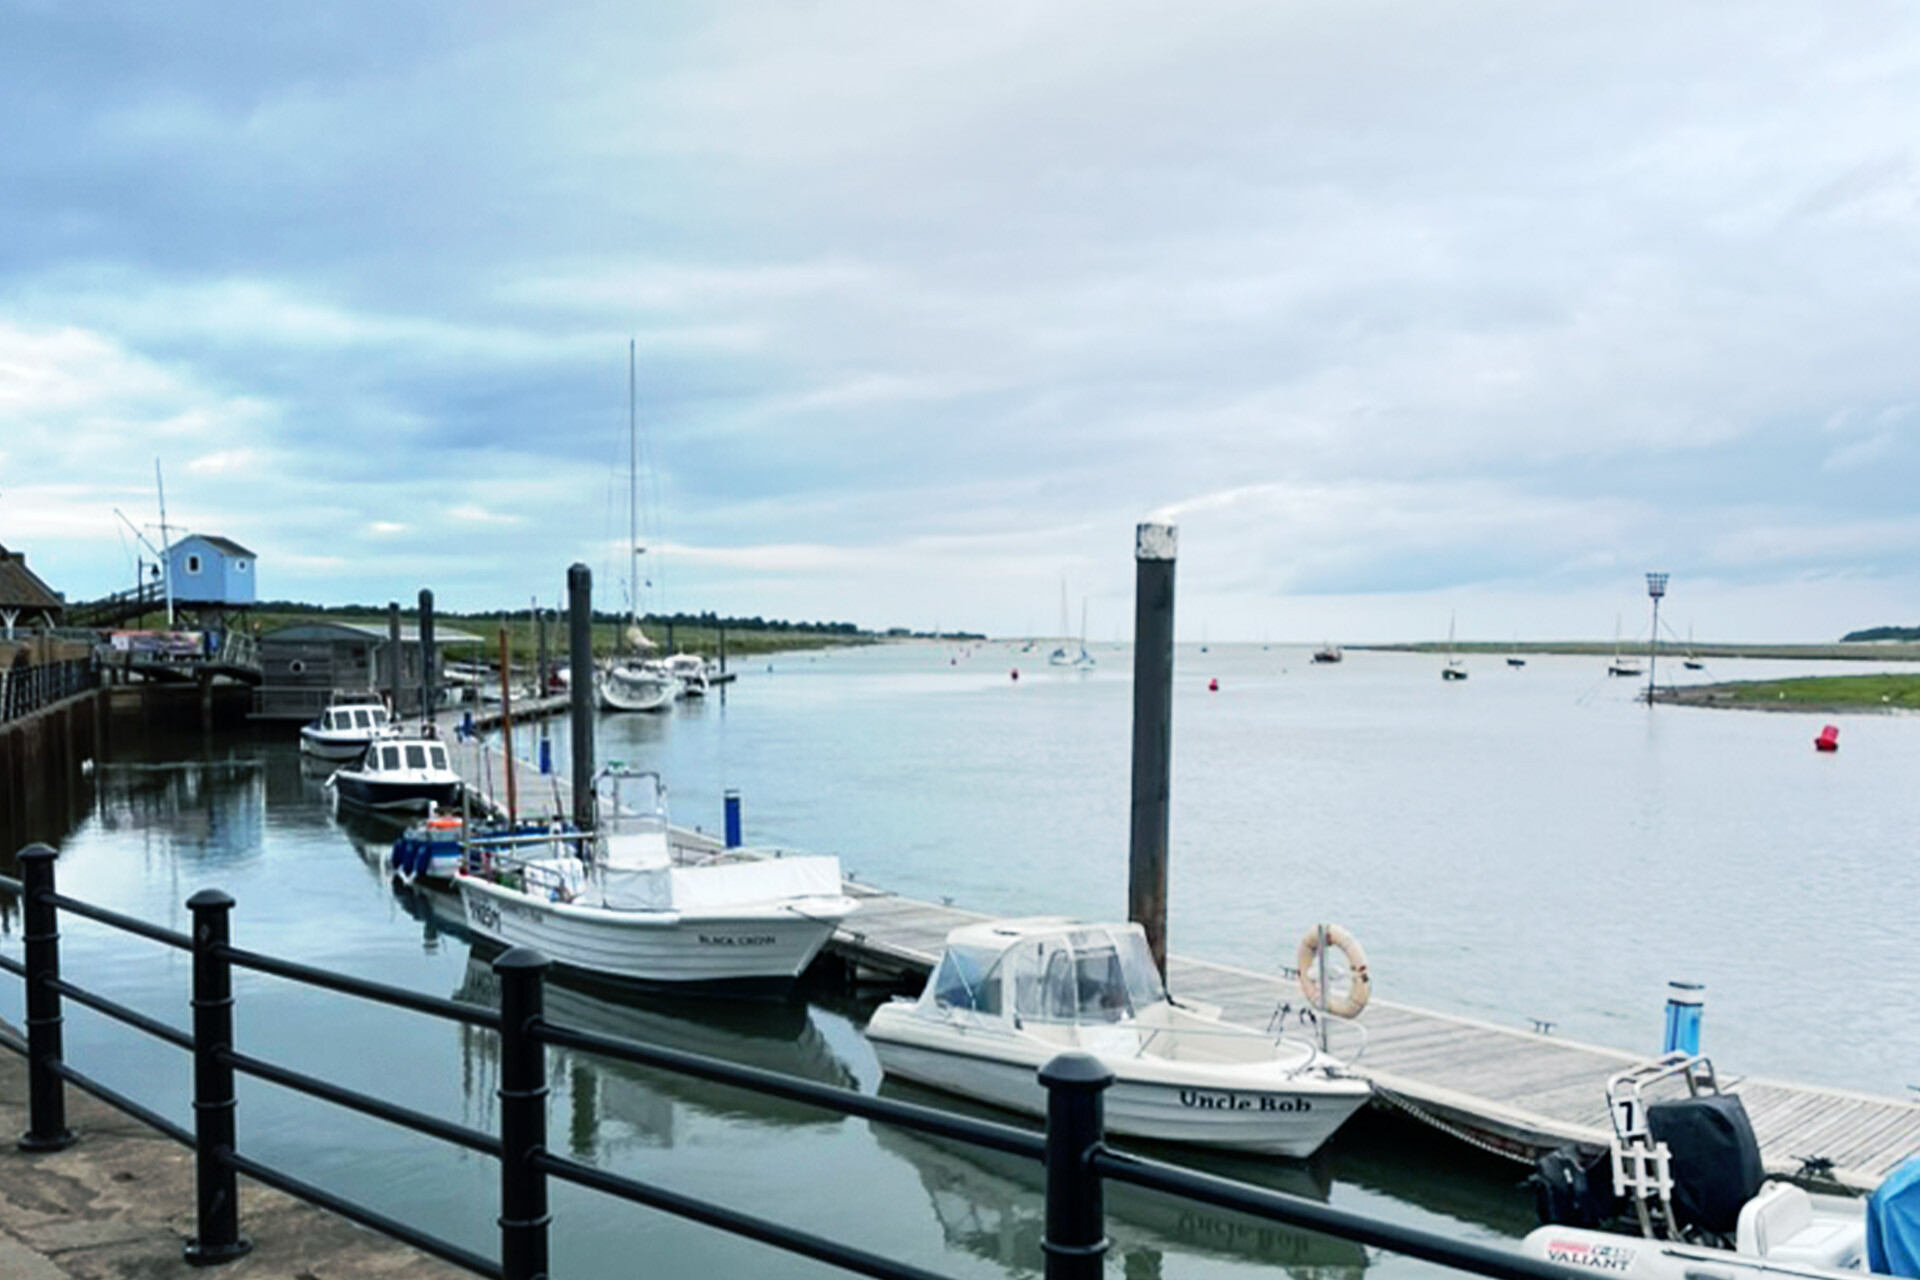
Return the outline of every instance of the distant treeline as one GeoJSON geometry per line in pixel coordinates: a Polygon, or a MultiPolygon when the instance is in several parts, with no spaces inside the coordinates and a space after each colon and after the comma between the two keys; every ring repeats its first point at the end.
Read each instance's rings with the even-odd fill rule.
{"type": "MultiPolygon", "coordinates": [[[[890,628],[881,633],[868,632],[852,622],[838,621],[825,622],[793,621],[758,617],[721,617],[711,610],[700,613],[648,614],[642,620],[647,626],[708,631],[724,630],[734,633],[778,632],[845,638],[869,637],[878,634],[888,638],[923,638],[984,641],[985,635],[960,632],[918,632],[903,628],[890,628]]],[[[291,601],[261,602],[252,607],[256,613],[324,616],[377,617],[386,615],[386,607],[361,604],[325,605],[291,601]]],[[[525,617],[527,612],[503,610],[464,611],[436,608],[437,617],[468,619],[493,619],[503,617],[525,617]]],[[[594,621],[597,625],[618,626],[627,620],[623,613],[594,610],[594,621]]],[[[402,612],[409,616],[417,611],[417,602],[402,601],[402,612]]]]}
{"type": "Polygon", "coordinates": [[[1881,626],[1852,632],[1842,637],[1842,642],[1909,641],[1920,640],[1920,627],[1881,626]]]}

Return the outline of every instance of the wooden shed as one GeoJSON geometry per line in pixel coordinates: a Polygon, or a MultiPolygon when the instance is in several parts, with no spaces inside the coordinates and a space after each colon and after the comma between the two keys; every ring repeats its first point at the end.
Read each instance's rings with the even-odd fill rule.
{"type": "MultiPolygon", "coordinates": [[[[418,715],[422,682],[421,651],[418,630],[413,624],[402,627],[398,653],[393,652],[386,627],[380,625],[326,621],[293,624],[261,635],[259,644],[262,680],[255,697],[254,718],[304,721],[314,718],[336,691],[387,693],[391,687],[394,661],[399,663],[400,701],[396,714],[418,715]]],[[[481,645],[481,637],[436,624],[434,640],[437,652],[449,645],[481,645]]],[[[442,659],[436,653],[435,684],[441,686],[442,659]]]]}

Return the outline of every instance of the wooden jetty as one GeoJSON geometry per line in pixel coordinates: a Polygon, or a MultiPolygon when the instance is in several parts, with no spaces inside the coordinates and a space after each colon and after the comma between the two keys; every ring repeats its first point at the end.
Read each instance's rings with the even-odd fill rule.
{"type": "MultiPolygon", "coordinates": [[[[1361,1017],[1365,1052],[1353,1058],[1362,1033],[1335,1022],[1332,1047],[1373,1083],[1379,1101],[1485,1150],[1525,1161],[1567,1142],[1603,1150],[1612,1135],[1605,1094],[1607,1077],[1644,1061],[1646,1056],[1374,999],[1361,1017]]],[[[1723,1073],[1722,1083],[1742,1096],[1770,1173],[1800,1175],[1811,1161],[1830,1161],[1830,1180],[1853,1190],[1869,1190],[1908,1156],[1920,1154],[1920,1102],[1723,1073]]],[[[931,971],[951,929],[989,916],[904,897],[849,879],[845,890],[861,901],[827,948],[857,977],[914,982],[931,971]]],[[[1168,988],[1177,996],[1219,1006],[1225,1019],[1245,1025],[1268,1027],[1306,1004],[1290,976],[1169,955],[1168,988]]],[[[448,729],[452,758],[480,803],[504,807],[507,765],[502,751],[457,739],[448,729]]],[[[571,813],[570,782],[519,761],[515,765],[521,816],[565,816],[571,813]]],[[[713,835],[676,828],[674,844],[707,855],[720,847],[713,835]]]]}

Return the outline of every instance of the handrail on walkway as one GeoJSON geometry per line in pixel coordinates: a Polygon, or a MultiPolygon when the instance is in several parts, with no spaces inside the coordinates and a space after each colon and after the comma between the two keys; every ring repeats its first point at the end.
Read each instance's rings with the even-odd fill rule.
{"type": "Polygon", "coordinates": [[[1576,1280],[1579,1272],[1498,1247],[1455,1239],[1293,1196],[1111,1150],[1104,1143],[1104,1091],[1114,1082],[1111,1071],[1090,1054],[1062,1053],[1038,1071],[1049,1100],[1044,1134],[548,1022],[544,1010],[548,959],[528,947],[514,947],[494,959],[501,997],[498,1013],[235,948],[229,939],[233,898],[216,889],[191,896],[192,934],[183,935],[56,893],[53,848],[37,843],[19,852],[20,881],[0,876],[0,890],[22,897],[22,960],[0,954],[0,967],[25,979],[26,1045],[0,1035],[0,1047],[26,1054],[30,1125],[18,1144],[26,1152],[60,1151],[78,1140],[66,1123],[64,1085],[70,1082],[195,1150],[196,1232],[184,1247],[185,1260],[200,1265],[227,1263],[251,1251],[238,1220],[237,1176],[242,1173],[471,1271],[497,1280],[542,1280],[549,1275],[549,1178],[557,1178],[879,1280],[937,1280],[936,1273],[720,1204],[655,1187],[555,1154],[547,1146],[547,1047],[562,1046],[1038,1160],[1045,1168],[1045,1280],[1100,1280],[1106,1250],[1103,1184],[1110,1180],[1359,1242],[1498,1280],[1576,1280]],[[499,1133],[481,1133],[239,1052],[233,1045],[232,971],[235,966],[492,1031],[500,1036],[499,1133]],[[237,1150],[234,1073],[242,1072],[500,1160],[499,1261],[296,1178],[237,1150]],[[60,910],[192,953],[192,1033],[182,1031],[60,978],[58,949],[60,910]],[[62,995],[195,1055],[192,1131],[91,1079],[64,1059],[62,995]]]}

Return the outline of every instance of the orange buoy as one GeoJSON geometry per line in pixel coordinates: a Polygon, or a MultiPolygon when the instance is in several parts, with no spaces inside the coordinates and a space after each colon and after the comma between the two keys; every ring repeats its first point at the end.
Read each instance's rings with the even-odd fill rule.
{"type": "Polygon", "coordinates": [[[1823,752],[1837,752],[1839,727],[1828,723],[1822,730],[1815,740],[1816,750],[1823,752]]]}

